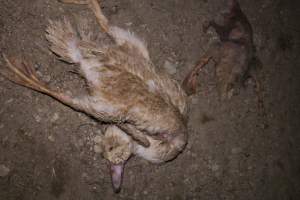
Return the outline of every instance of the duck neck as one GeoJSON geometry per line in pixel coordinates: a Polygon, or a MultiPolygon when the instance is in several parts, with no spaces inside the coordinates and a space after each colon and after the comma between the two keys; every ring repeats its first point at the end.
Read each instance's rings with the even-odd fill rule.
{"type": "Polygon", "coordinates": [[[150,146],[146,148],[136,143],[134,149],[134,154],[135,154],[151,162],[156,163],[162,163],[173,159],[177,157],[177,155],[181,153],[185,147],[187,142],[187,134],[186,129],[178,131],[172,134],[165,135],[160,139],[154,136],[147,136],[147,138],[150,142],[150,146]]]}

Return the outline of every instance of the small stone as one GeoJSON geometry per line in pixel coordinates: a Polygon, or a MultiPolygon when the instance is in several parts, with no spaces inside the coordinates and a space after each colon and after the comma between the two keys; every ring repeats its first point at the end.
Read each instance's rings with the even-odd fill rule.
{"type": "Polygon", "coordinates": [[[37,109],[38,113],[44,113],[45,112],[43,108],[38,107],[37,109]]]}
{"type": "Polygon", "coordinates": [[[260,125],[262,129],[268,129],[269,127],[270,126],[266,123],[263,123],[260,125]]]}
{"type": "Polygon", "coordinates": [[[83,172],[81,176],[83,179],[87,179],[88,178],[88,174],[85,172],[83,172]]]}
{"type": "Polygon", "coordinates": [[[98,129],[95,131],[97,135],[103,134],[102,133],[101,129],[98,129]]]}
{"type": "Polygon", "coordinates": [[[216,173],[215,171],[215,176],[218,177],[219,177],[223,174],[222,173],[221,171],[217,171],[216,173]]]}
{"type": "Polygon", "coordinates": [[[132,26],[133,23],[132,22],[128,22],[124,24],[127,26],[132,26]]]}
{"type": "Polygon", "coordinates": [[[39,123],[40,121],[41,123],[41,117],[39,115],[35,115],[34,117],[35,121],[39,123]]]}
{"type": "Polygon", "coordinates": [[[36,71],[41,68],[41,64],[37,63],[33,65],[35,66],[34,67],[36,71]]]}
{"type": "Polygon", "coordinates": [[[66,93],[69,97],[70,96],[72,95],[71,91],[67,90],[66,93]]]}
{"type": "Polygon", "coordinates": [[[190,156],[192,152],[189,150],[188,149],[186,154],[190,156]]]}
{"type": "Polygon", "coordinates": [[[184,181],[185,184],[187,184],[191,181],[190,180],[189,178],[185,178],[184,181]]]}
{"type": "Polygon", "coordinates": [[[43,76],[41,72],[38,70],[37,69],[36,74],[39,76],[37,77],[42,77],[43,76]]]}
{"type": "Polygon", "coordinates": [[[112,11],[115,15],[117,13],[119,9],[117,5],[116,5],[112,7],[112,11]]]}
{"type": "Polygon", "coordinates": [[[59,114],[58,113],[54,113],[54,114],[50,120],[52,123],[58,120],[59,118],[59,114]]]}
{"type": "Polygon", "coordinates": [[[188,142],[187,146],[186,147],[187,150],[191,150],[192,148],[192,142],[188,142]]]}
{"type": "Polygon", "coordinates": [[[10,171],[10,169],[4,165],[2,163],[0,166],[0,177],[4,177],[8,175],[10,171]]]}
{"type": "Polygon", "coordinates": [[[146,190],[142,192],[144,193],[142,194],[147,195],[148,193],[148,191],[146,190]]]}
{"type": "Polygon", "coordinates": [[[49,135],[48,138],[49,141],[54,142],[55,140],[54,136],[53,135],[49,135]]]}
{"type": "Polygon", "coordinates": [[[199,98],[195,95],[194,94],[191,98],[191,104],[194,105],[198,104],[199,102],[199,98]]]}
{"type": "Polygon", "coordinates": [[[84,145],[84,141],[81,139],[79,139],[78,142],[78,146],[81,147],[84,145]]]}
{"type": "Polygon", "coordinates": [[[97,144],[101,143],[102,139],[102,136],[99,135],[94,137],[94,142],[97,144]]]}
{"type": "Polygon", "coordinates": [[[4,124],[0,124],[0,129],[4,128],[4,124]]]}
{"type": "Polygon", "coordinates": [[[192,158],[196,158],[197,156],[197,154],[192,152],[191,155],[192,158]]]}
{"type": "Polygon", "coordinates": [[[166,60],[163,67],[164,67],[164,68],[167,72],[168,74],[172,75],[176,74],[177,70],[176,66],[172,63],[170,61],[166,60]]]}
{"type": "Polygon", "coordinates": [[[144,24],[140,25],[141,28],[146,29],[147,25],[148,24],[144,24]]]}
{"type": "Polygon", "coordinates": [[[227,98],[230,99],[231,99],[234,93],[234,89],[232,89],[228,91],[227,94],[227,98]]]}
{"type": "Polygon", "coordinates": [[[102,147],[101,149],[100,145],[94,145],[94,152],[97,153],[101,153],[102,151],[102,147]]]}
{"type": "Polygon", "coordinates": [[[214,164],[211,166],[212,171],[216,172],[217,171],[218,171],[220,167],[218,166],[220,165],[214,164]]]}
{"type": "Polygon", "coordinates": [[[44,74],[43,79],[46,83],[49,83],[51,80],[51,76],[49,75],[45,75],[44,74]]]}
{"type": "Polygon", "coordinates": [[[252,78],[248,78],[246,81],[246,85],[249,86],[254,86],[255,84],[254,80],[252,78]]]}
{"type": "Polygon", "coordinates": [[[9,104],[13,102],[15,100],[11,98],[9,99],[6,101],[5,100],[5,104],[9,104]]]}
{"type": "Polygon", "coordinates": [[[239,147],[235,147],[231,149],[231,153],[234,154],[238,154],[242,152],[242,149],[239,147]]]}
{"type": "Polygon", "coordinates": [[[30,137],[32,136],[32,133],[30,132],[25,131],[24,134],[25,136],[30,137]]]}

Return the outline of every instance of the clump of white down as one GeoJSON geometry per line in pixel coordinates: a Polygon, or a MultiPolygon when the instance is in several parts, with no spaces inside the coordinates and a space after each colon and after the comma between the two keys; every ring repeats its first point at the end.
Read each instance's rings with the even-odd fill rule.
{"type": "MultiPolygon", "coordinates": [[[[81,67],[81,69],[85,76],[88,81],[95,85],[98,85],[100,80],[100,74],[95,70],[103,64],[98,61],[99,60],[93,59],[84,59],[78,46],[78,39],[76,38],[72,38],[72,39],[68,41],[68,52],[70,57],[75,63],[79,63],[81,67]]],[[[139,50],[143,57],[149,60],[149,53],[144,42],[133,33],[125,30],[118,27],[111,27],[110,29],[110,33],[115,39],[118,45],[122,45],[126,42],[127,42],[139,50]]],[[[154,83],[150,82],[149,83],[149,87],[152,88],[154,83]]]]}
{"type": "Polygon", "coordinates": [[[115,39],[118,45],[121,45],[127,42],[137,48],[144,57],[148,60],[149,60],[149,53],[144,42],[133,33],[127,30],[127,31],[123,29],[118,27],[112,26],[109,31],[110,33],[115,39]]]}
{"type": "MultiPolygon", "coordinates": [[[[118,45],[122,45],[126,42],[138,49],[141,54],[145,59],[149,60],[149,53],[147,47],[147,46],[144,41],[137,36],[133,33],[127,30],[125,30],[121,28],[113,26],[113,27],[110,28],[110,33],[115,39],[118,45]]],[[[156,83],[153,81],[155,80],[148,80],[146,83],[148,86],[150,92],[154,92],[157,88],[156,83]]]]}
{"type": "Polygon", "coordinates": [[[157,87],[154,81],[152,80],[148,80],[146,83],[150,92],[156,92],[154,91],[158,88],[157,87]]]}
{"type": "Polygon", "coordinates": [[[90,59],[84,59],[78,45],[78,41],[77,38],[72,38],[72,39],[68,41],[68,52],[70,57],[75,63],[79,63],[82,71],[83,72],[85,77],[88,81],[94,85],[98,85],[100,80],[99,74],[100,73],[96,71],[98,66],[99,67],[103,64],[98,61],[99,60],[88,58],[90,59]]]}
{"type": "Polygon", "coordinates": [[[134,154],[147,160],[150,162],[155,163],[161,163],[165,161],[166,160],[161,159],[159,150],[161,142],[158,140],[153,140],[151,137],[147,136],[148,141],[150,141],[150,147],[143,147],[143,146],[136,143],[135,142],[134,150],[134,154]]]}

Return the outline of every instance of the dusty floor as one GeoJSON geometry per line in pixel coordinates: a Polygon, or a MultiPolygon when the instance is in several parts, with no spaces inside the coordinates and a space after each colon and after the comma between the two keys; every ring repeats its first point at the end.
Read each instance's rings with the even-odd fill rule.
{"type": "MultiPolygon", "coordinates": [[[[114,194],[112,190],[106,162],[94,152],[94,138],[99,132],[97,123],[83,114],[78,113],[46,96],[15,85],[0,76],[0,200],[19,199],[64,199],[210,199],[264,199],[296,200],[300,193],[300,113],[299,109],[300,95],[300,59],[298,59],[300,50],[299,3],[295,1],[273,0],[240,0],[241,6],[253,26],[258,55],[264,65],[259,77],[264,87],[263,95],[265,107],[265,114],[258,110],[254,90],[251,85],[231,100],[222,102],[218,100],[215,87],[214,66],[208,65],[199,78],[200,87],[198,93],[190,99],[189,143],[185,151],[176,160],[161,166],[153,165],[134,157],[127,165],[121,194],[114,194]]],[[[112,23],[132,30],[147,41],[153,59],[157,66],[170,66],[176,79],[181,80],[186,73],[217,39],[217,35],[212,31],[206,34],[202,30],[202,23],[206,20],[218,17],[225,8],[224,0],[164,0],[102,0],[103,10],[112,23]]],[[[60,19],[64,16],[74,19],[79,16],[94,20],[89,10],[81,6],[64,5],[52,0],[0,0],[0,53],[5,53],[11,56],[23,56],[35,63],[44,80],[55,86],[80,91],[81,80],[71,72],[72,67],[57,60],[55,56],[48,51],[44,33],[49,19],[60,19]]]]}

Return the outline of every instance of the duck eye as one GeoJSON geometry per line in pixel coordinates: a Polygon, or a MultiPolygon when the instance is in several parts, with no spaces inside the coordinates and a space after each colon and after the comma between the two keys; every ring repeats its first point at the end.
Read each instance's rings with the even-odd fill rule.
{"type": "Polygon", "coordinates": [[[111,146],[107,149],[110,151],[114,150],[113,149],[113,147],[111,146]]]}

